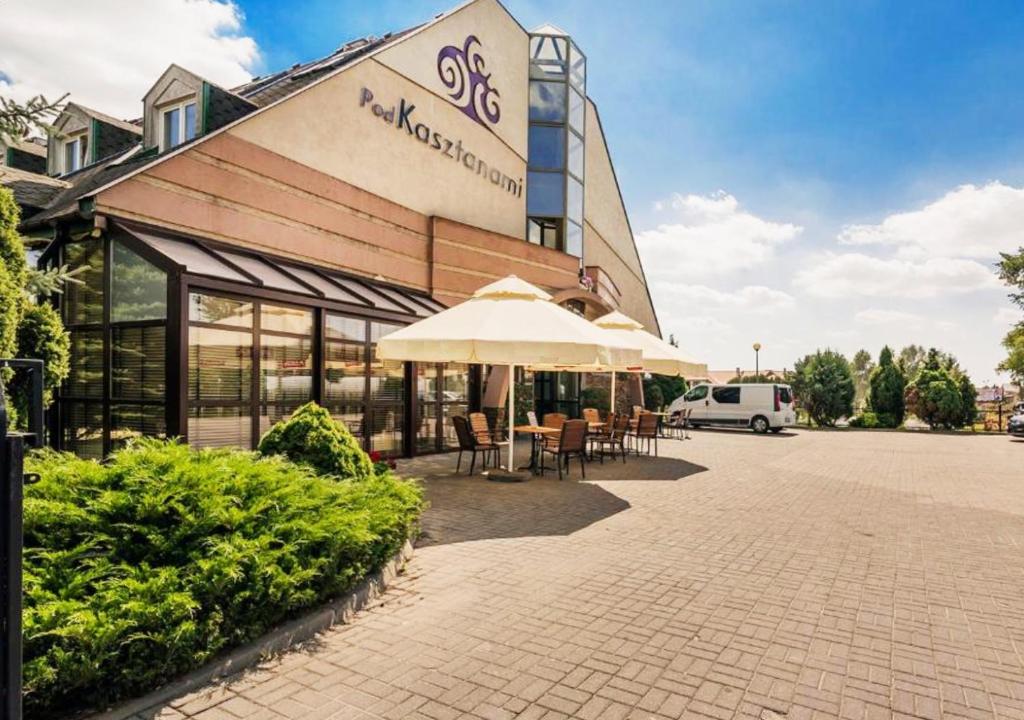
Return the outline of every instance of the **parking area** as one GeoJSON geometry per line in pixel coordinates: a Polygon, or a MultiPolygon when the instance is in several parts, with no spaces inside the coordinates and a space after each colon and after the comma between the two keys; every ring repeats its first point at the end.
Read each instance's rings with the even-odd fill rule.
{"type": "Polygon", "coordinates": [[[852,432],[796,432],[764,437],[741,431],[703,431],[689,441],[662,441],[660,459],[588,466],[588,481],[536,478],[519,485],[437,475],[454,467],[454,455],[404,463],[401,471],[425,476],[432,507],[424,518],[424,536],[405,575],[374,607],[298,651],[149,713],[144,717],[251,718],[681,718],[1024,718],[1024,444],[1004,437],[852,432]]]}

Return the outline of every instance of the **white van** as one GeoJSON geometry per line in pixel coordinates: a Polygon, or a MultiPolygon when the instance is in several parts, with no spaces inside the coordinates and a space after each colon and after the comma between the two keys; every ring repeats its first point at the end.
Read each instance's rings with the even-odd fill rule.
{"type": "Polygon", "coordinates": [[[708,426],[730,426],[748,427],[759,433],[780,432],[783,428],[795,425],[796,419],[791,386],[779,384],[736,384],[714,385],[705,383],[695,386],[671,403],[668,409],[669,414],[679,411],[691,410],[690,423],[693,427],[708,426]]]}

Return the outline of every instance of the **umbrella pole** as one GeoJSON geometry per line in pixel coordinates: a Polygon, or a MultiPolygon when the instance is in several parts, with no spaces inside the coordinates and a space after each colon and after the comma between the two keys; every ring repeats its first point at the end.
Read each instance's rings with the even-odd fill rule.
{"type": "Polygon", "coordinates": [[[610,412],[615,413],[615,402],[616,392],[615,394],[616,386],[616,372],[613,370],[611,374],[610,408],[610,412]]]}
{"type": "Polygon", "coordinates": [[[514,365],[508,365],[509,371],[508,413],[508,449],[507,472],[514,472],[514,417],[515,409],[514,405],[515,401],[514,380],[514,365]]]}

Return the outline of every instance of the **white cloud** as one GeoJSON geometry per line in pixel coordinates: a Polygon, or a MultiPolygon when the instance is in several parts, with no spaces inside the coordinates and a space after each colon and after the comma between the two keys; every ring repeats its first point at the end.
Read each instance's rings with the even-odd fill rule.
{"type": "Polygon", "coordinates": [[[796,238],[802,231],[802,227],[789,223],[778,223],[763,219],[742,209],[735,197],[721,190],[708,196],[674,194],[670,200],[654,203],[657,210],[674,212],[673,220],[637,235],[637,244],[649,277],[670,279],[684,268],[700,267],[702,274],[724,275],[757,266],[773,257],[778,247],[796,238]]]}
{"type": "Polygon", "coordinates": [[[992,322],[997,325],[1006,327],[1014,325],[1020,322],[1024,322],[1024,314],[1020,309],[1009,307],[1000,307],[992,317],[992,322]]]}
{"type": "Polygon", "coordinates": [[[890,215],[877,224],[847,225],[837,237],[841,245],[876,245],[896,247],[898,257],[908,259],[943,258],[995,258],[1000,251],[1013,251],[1024,244],[1024,188],[1015,188],[996,181],[979,187],[971,184],[962,185],[920,209],[890,215]]]}
{"type": "Polygon", "coordinates": [[[229,87],[248,81],[259,56],[256,40],[242,34],[242,13],[234,3],[224,0],[161,0],[157,2],[126,2],[122,0],[93,0],[71,4],[63,0],[29,0],[4,3],[0,35],[0,94],[21,101],[43,92],[51,101],[70,91],[70,100],[123,119],[141,116],[143,95],[172,61],[216,83],[229,87]]]}
{"type": "Polygon", "coordinates": [[[845,298],[854,296],[897,297],[921,299],[999,287],[999,283],[991,268],[975,260],[940,257],[917,262],[898,258],[883,259],[859,253],[827,254],[809,262],[796,274],[794,283],[810,295],[826,298],[845,298]]]}
{"type": "Polygon", "coordinates": [[[688,309],[711,310],[734,310],[757,313],[769,313],[794,307],[796,302],[792,296],[785,292],[763,286],[746,286],[733,291],[723,291],[703,285],[691,285],[661,281],[652,282],[652,292],[666,305],[684,312],[688,309]]]}
{"type": "Polygon", "coordinates": [[[864,325],[882,325],[919,323],[922,319],[920,315],[899,311],[885,309],[871,308],[857,312],[854,316],[854,321],[859,324],[864,325]]]}

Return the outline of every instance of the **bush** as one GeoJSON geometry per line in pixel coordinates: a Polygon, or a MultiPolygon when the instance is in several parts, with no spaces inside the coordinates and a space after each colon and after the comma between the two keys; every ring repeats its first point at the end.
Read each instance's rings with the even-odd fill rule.
{"type": "Polygon", "coordinates": [[[312,401],[298,408],[288,419],[276,423],[262,438],[259,444],[259,451],[264,454],[281,454],[295,462],[307,465],[321,475],[332,475],[341,479],[365,480],[373,476],[374,470],[371,460],[345,426],[332,418],[327,410],[312,401]]]}
{"type": "Polygon", "coordinates": [[[599,410],[603,414],[607,413],[610,409],[610,394],[609,389],[595,385],[584,387],[580,392],[580,406],[583,408],[591,407],[599,410]]]}
{"type": "Polygon", "coordinates": [[[107,465],[49,451],[29,455],[25,471],[39,473],[41,482],[25,487],[25,700],[27,717],[48,717],[96,707],[149,690],[208,661],[218,653],[255,638],[273,626],[348,589],[395,554],[412,531],[423,503],[417,485],[385,476],[355,483],[320,477],[286,459],[233,450],[193,450],[177,443],[147,439],[114,454],[107,465]]]}
{"type": "Polygon", "coordinates": [[[874,412],[867,411],[850,419],[849,424],[850,427],[870,429],[880,427],[879,417],[874,412]]]}
{"type": "MultiPolygon", "coordinates": [[[[70,368],[70,339],[56,310],[49,304],[30,304],[26,307],[24,316],[17,332],[18,357],[41,359],[44,363],[44,389],[43,406],[48,407],[52,402],[54,392],[68,375],[70,368]]],[[[11,393],[19,410],[19,417],[24,419],[28,405],[30,386],[27,373],[22,370],[16,372],[11,387],[11,393]]]]}

